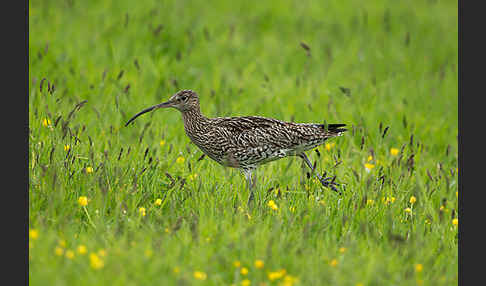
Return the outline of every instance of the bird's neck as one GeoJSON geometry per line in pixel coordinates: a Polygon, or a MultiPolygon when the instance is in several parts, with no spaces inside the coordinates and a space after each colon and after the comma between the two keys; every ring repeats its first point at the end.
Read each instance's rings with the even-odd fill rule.
{"type": "Polygon", "coordinates": [[[193,108],[189,110],[186,110],[182,112],[183,122],[184,120],[184,126],[186,133],[190,136],[191,133],[194,132],[199,129],[199,130],[204,129],[204,125],[205,127],[209,121],[209,119],[202,114],[198,106],[197,108],[193,108]]]}

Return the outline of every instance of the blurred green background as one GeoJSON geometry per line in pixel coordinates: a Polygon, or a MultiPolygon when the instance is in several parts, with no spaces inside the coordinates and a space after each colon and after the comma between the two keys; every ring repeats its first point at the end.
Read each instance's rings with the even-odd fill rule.
{"type": "Polygon", "coordinates": [[[32,285],[426,285],[457,285],[457,160],[458,22],[456,1],[73,1],[29,1],[29,280],[32,285]],[[348,123],[349,133],[318,148],[320,154],[308,152],[319,172],[328,171],[347,187],[341,197],[306,178],[299,160],[288,157],[259,168],[255,209],[247,209],[245,181],[238,171],[221,167],[207,158],[197,161],[202,154],[185,135],[180,114],[174,110],[157,111],[139,118],[130,128],[122,125],[138,111],[163,101],[180,89],[191,89],[199,93],[202,112],[207,116],[259,115],[288,121],[348,123]],[[84,208],[77,200],[85,195],[90,201],[84,208]],[[276,212],[266,205],[271,199],[279,206],[276,212]],[[263,269],[255,266],[256,259],[264,262],[263,269]]]}

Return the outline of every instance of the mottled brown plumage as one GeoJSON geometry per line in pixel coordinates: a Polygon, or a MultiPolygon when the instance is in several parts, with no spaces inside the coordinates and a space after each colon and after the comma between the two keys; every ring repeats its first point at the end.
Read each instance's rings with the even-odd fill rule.
{"type": "MultiPolygon", "coordinates": [[[[286,122],[275,119],[256,116],[226,117],[209,118],[200,113],[199,96],[192,90],[181,90],[171,97],[167,102],[156,105],[141,111],[127,122],[126,126],[139,116],[147,112],[160,108],[172,107],[178,109],[182,114],[185,132],[194,144],[200,148],[203,153],[223,166],[238,168],[242,170],[248,182],[250,190],[249,203],[252,199],[255,181],[252,175],[257,166],[272,161],[289,156],[300,156],[313,172],[314,168],[304,152],[320,145],[330,138],[342,135],[347,130],[342,128],[346,124],[338,124],[300,123],[286,122]]],[[[335,186],[334,178],[323,178],[317,174],[317,176],[323,185],[337,191],[335,186]]]]}

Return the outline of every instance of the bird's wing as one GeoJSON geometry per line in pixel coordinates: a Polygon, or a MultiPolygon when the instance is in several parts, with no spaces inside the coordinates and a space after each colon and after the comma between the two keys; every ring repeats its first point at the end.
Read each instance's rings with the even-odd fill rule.
{"type": "Polygon", "coordinates": [[[254,129],[258,128],[262,128],[262,129],[274,127],[277,125],[284,125],[287,123],[276,119],[268,118],[257,116],[243,116],[241,117],[222,117],[214,118],[215,122],[215,126],[222,127],[235,134],[254,129]]]}
{"type": "Polygon", "coordinates": [[[319,141],[327,137],[334,137],[326,131],[323,124],[285,122],[276,119],[254,116],[246,116],[244,117],[234,117],[216,118],[215,125],[223,129],[227,132],[231,133],[230,140],[234,146],[244,146],[248,148],[253,148],[265,146],[272,146],[275,148],[293,148],[307,142],[315,140],[319,141]]]}

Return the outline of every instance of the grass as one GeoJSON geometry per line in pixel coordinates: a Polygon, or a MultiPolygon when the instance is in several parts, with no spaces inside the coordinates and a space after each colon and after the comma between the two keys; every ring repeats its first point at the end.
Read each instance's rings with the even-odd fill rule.
{"type": "Polygon", "coordinates": [[[344,1],[195,1],[29,1],[29,280],[32,285],[242,285],[250,281],[251,285],[451,285],[458,284],[457,215],[458,55],[457,2],[451,1],[344,1]],[[306,177],[299,158],[287,158],[259,167],[254,209],[246,208],[248,193],[243,176],[236,170],[223,168],[203,155],[185,135],[180,114],[174,110],[159,111],[142,116],[132,125],[123,128],[124,123],[139,110],[164,101],[179,89],[193,89],[200,94],[203,113],[208,116],[258,115],[299,122],[347,123],[350,130],[342,137],[337,138],[309,153],[319,172],[327,171],[346,187],[341,197],[306,177]],[[89,200],[83,208],[77,200],[84,195],[89,200]],[[261,269],[254,266],[255,259],[265,262],[261,269]],[[79,245],[86,246],[86,253],[78,252],[79,245]],[[272,199],[279,210],[267,206],[272,199]],[[248,269],[247,275],[241,273],[242,266],[248,269]]]}

